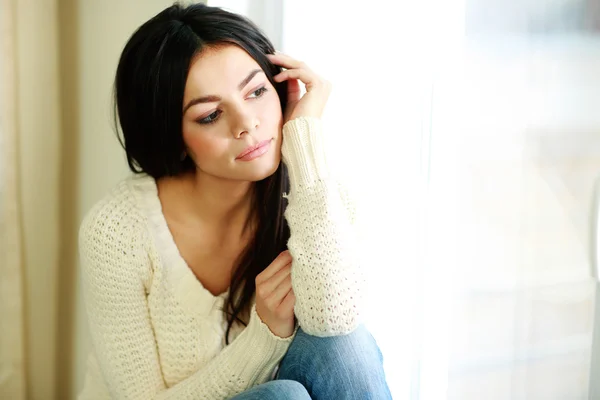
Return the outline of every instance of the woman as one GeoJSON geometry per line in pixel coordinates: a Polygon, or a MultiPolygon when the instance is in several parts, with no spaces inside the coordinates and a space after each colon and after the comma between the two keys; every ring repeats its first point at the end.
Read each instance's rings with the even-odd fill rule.
{"type": "Polygon", "coordinates": [[[85,299],[93,345],[81,399],[113,398],[124,399],[391,399],[382,368],[382,356],[374,339],[359,321],[364,279],[358,266],[352,232],[353,213],[347,198],[329,174],[323,153],[320,117],[329,94],[329,85],[303,64],[286,55],[276,54],[270,41],[246,18],[201,4],[185,7],[174,4],[141,26],[125,46],[118,65],[115,86],[116,109],[129,165],[136,175],[120,183],[88,213],[79,231],[85,299]],[[298,80],[307,87],[302,97],[298,80]]]}

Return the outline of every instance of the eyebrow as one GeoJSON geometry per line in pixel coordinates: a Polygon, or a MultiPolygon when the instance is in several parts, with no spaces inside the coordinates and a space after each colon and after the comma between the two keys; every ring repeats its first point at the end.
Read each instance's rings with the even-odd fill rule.
{"type": "MultiPolygon", "coordinates": [[[[188,109],[196,104],[221,101],[222,99],[221,97],[214,95],[205,96],[193,99],[185,106],[183,110],[184,115],[188,109]]],[[[261,69],[255,69],[250,72],[246,78],[245,78],[239,83],[238,88],[240,91],[253,79],[255,75],[264,71],[261,69]]]]}

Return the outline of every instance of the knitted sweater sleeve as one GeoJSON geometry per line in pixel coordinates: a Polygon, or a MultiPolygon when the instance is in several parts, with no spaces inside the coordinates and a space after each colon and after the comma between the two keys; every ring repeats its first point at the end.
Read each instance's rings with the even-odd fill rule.
{"type": "Polygon", "coordinates": [[[86,217],[80,228],[79,243],[82,268],[82,284],[92,341],[104,379],[114,399],[225,399],[270,379],[270,375],[286,353],[294,336],[283,339],[274,335],[258,316],[253,305],[248,325],[231,344],[227,346],[213,359],[188,378],[169,388],[165,385],[160,366],[158,352],[148,307],[147,292],[152,276],[152,269],[146,246],[148,242],[147,233],[140,225],[134,208],[127,205],[125,201],[112,201],[96,206],[86,217]]]}
{"type": "Polygon", "coordinates": [[[296,298],[295,313],[301,328],[307,333],[317,336],[332,336],[350,333],[360,324],[367,282],[360,266],[357,235],[354,228],[354,207],[348,193],[333,177],[327,168],[323,143],[321,121],[315,118],[302,117],[287,122],[283,128],[282,158],[288,168],[290,179],[290,191],[285,216],[290,227],[290,236],[288,248],[292,256],[292,285],[296,298]]]}

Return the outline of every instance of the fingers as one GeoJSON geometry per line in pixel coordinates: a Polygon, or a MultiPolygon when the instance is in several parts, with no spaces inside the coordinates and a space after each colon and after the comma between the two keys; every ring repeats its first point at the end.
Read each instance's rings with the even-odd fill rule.
{"type": "Polygon", "coordinates": [[[291,275],[288,274],[284,279],[275,289],[265,300],[269,303],[273,309],[280,306],[284,299],[287,295],[292,289],[292,284],[291,275]]]}
{"type": "Polygon", "coordinates": [[[281,308],[286,310],[294,307],[296,300],[295,295],[292,288],[289,291],[283,300],[280,305],[281,308]]]}
{"type": "Polygon", "coordinates": [[[314,82],[317,78],[315,74],[308,70],[302,69],[289,69],[280,73],[272,78],[277,82],[281,82],[287,80],[291,78],[294,79],[298,79],[308,86],[309,85],[314,82]]]}
{"type": "MultiPolygon", "coordinates": [[[[327,91],[331,91],[331,83],[323,79],[318,75],[311,70],[303,67],[303,68],[292,69],[288,69],[274,76],[273,79],[276,82],[282,82],[286,80],[289,80],[288,86],[290,83],[294,85],[293,81],[297,79],[301,81],[305,84],[307,91],[309,91],[313,88],[317,88],[317,87],[325,89],[327,91]]],[[[297,81],[295,84],[297,85],[297,81]]],[[[298,92],[299,95],[299,89],[298,92]]]]}
{"type": "Polygon", "coordinates": [[[321,81],[320,77],[311,70],[306,64],[291,57],[280,53],[273,55],[267,55],[272,62],[287,69],[287,70],[280,73],[273,78],[277,82],[281,82],[290,79],[299,79],[307,86],[314,82],[321,81]]]}
{"type": "Polygon", "coordinates": [[[273,77],[274,82],[288,82],[288,101],[286,111],[284,116],[286,122],[301,116],[321,117],[322,113],[332,88],[331,83],[312,71],[306,64],[291,57],[280,53],[273,55],[267,55],[271,62],[286,69],[273,77]],[[303,83],[306,89],[306,93],[303,97],[300,87],[299,80],[303,83]]]}
{"type": "Polygon", "coordinates": [[[270,61],[277,65],[281,66],[288,69],[298,69],[302,68],[307,70],[309,68],[302,62],[282,53],[278,53],[274,54],[266,54],[270,61]]]}
{"type": "Polygon", "coordinates": [[[293,333],[295,322],[294,310],[295,302],[295,297],[292,289],[291,266],[292,258],[289,251],[284,251],[262,272],[256,277],[256,312],[259,317],[269,328],[273,334],[283,338],[289,337],[293,333]]]}
{"type": "Polygon", "coordinates": [[[288,102],[297,102],[301,97],[301,91],[299,82],[296,79],[292,79],[288,81],[288,102]]]}
{"type": "Polygon", "coordinates": [[[292,258],[290,252],[287,250],[280,253],[271,264],[256,277],[256,284],[257,286],[263,282],[267,281],[281,269],[291,262],[292,258]]]}
{"type": "Polygon", "coordinates": [[[282,268],[274,275],[269,279],[261,283],[257,288],[260,293],[258,294],[264,297],[268,297],[271,293],[275,291],[280,284],[290,276],[291,272],[291,263],[282,268]]]}

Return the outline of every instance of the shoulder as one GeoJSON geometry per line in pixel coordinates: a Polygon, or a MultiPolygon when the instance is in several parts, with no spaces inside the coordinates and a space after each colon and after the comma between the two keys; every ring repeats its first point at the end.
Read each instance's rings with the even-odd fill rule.
{"type": "Polygon", "coordinates": [[[97,245],[103,243],[110,243],[114,245],[133,235],[139,234],[146,222],[141,207],[141,203],[150,183],[148,180],[153,178],[145,176],[131,176],[121,181],[112,188],[105,196],[95,203],[85,215],[79,229],[79,241],[80,247],[88,245],[97,245]]]}
{"type": "Polygon", "coordinates": [[[143,196],[139,192],[140,177],[133,176],[118,183],[87,212],[79,228],[78,244],[80,267],[86,295],[93,305],[95,301],[108,301],[103,296],[107,293],[126,292],[132,288],[149,288],[152,282],[153,272],[149,256],[153,243],[150,239],[148,224],[142,205],[143,196]]]}

